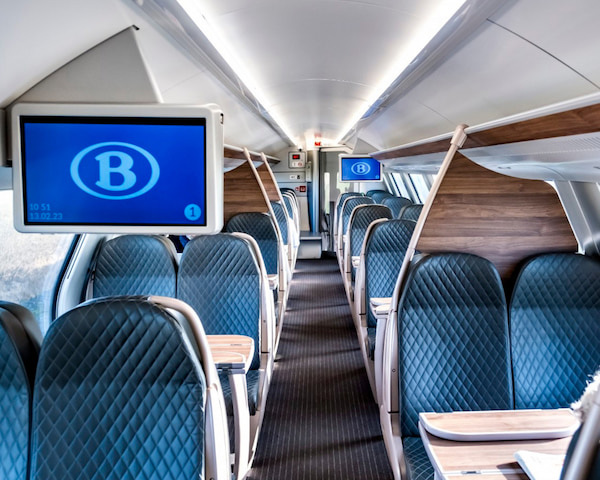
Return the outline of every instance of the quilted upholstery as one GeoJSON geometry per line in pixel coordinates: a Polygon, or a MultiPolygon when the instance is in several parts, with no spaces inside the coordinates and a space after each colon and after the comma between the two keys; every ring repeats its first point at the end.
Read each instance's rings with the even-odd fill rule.
{"type": "Polygon", "coordinates": [[[368,327],[367,330],[367,351],[368,355],[371,360],[374,360],[375,356],[376,336],[376,328],[368,327]]]}
{"type": "Polygon", "coordinates": [[[256,347],[251,369],[260,368],[260,271],[250,247],[245,240],[229,234],[212,235],[195,237],[187,244],[180,262],[177,297],[192,306],[201,320],[207,334],[236,334],[249,336],[254,339],[256,347]]]}
{"type": "Polygon", "coordinates": [[[413,204],[415,205],[410,205],[403,207],[398,218],[415,221],[418,221],[423,205],[421,204],[413,204]]]}
{"type": "Polygon", "coordinates": [[[336,219],[339,221],[341,218],[342,213],[342,209],[344,202],[347,198],[353,197],[357,197],[362,196],[362,194],[354,192],[345,192],[339,195],[337,206],[336,217],[336,219]]]}
{"type": "Polygon", "coordinates": [[[382,205],[368,205],[357,209],[351,219],[350,231],[350,249],[352,257],[360,255],[362,246],[366,231],[372,222],[379,219],[392,219],[392,214],[389,208],[382,205]]]}
{"type": "Polygon", "coordinates": [[[406,206],[412,205],[412,201],[410,199],[403,197],[397,197],[388,197],[383,199],[381,203],[389,208],[392,212],[393,218],[399,218],[402,208],[406,206]]]}
{"type": "Polygon", "coordinates": [[[271,204],[278,225],[281,233],[283,245],[288,245],[288,233],[287,214],[284,207],[281,203],[272,201],[271,204]]]}
{"type": "Polygon", "coordinates": [[[42,347],[34,392],[32,438],[32,479],[46,480],[127,479],[203,479],[205,379],[197,359],[187,349],[180,330],[169,313],[139,298],[118,298],[93,300],[68,312],[52,323],[42,347]]]}
{"type": "Polygon", "coordinates": [[[372,199],[364,196],[358,197],[352,197],[347,200],[344,204],[342,208],[342,214],[341,219],[343,227],[343,234],[347,233],[350,216],[354,208],[359,205],[372,204],[374,203],[372,199]]]}
{"type": "Polygon", "coordinates": [[[386,191],[375,191],[371,196],[371,197],[375,203],[380,204],[381,204],[384,199],[387,198],[392,197],[394,196],[390,193],[386,191]]]}
{"type": "Polygon", "coordinates": [[[293,213],[294,211],[292,203],[293,202],[292,198],[288,195],[284,195],[282,196],[284,203],[285,209],[287,214],[290,219],[293,219],[293,213]]]}
{"type": "Polygon", "coordinates": [[[93,283],[93,298],[117,295],[158,295],[174,297],[176,290],[176,272],[174,253],[161,238],[142,235],[123,235],[109,240],[102,246],[97,258],[93,283]]]}
{"type": "Polygon", "coordinates": [[[511,324],[512,354],[515,388],[515,403],[517,408],[550,408],[567,407],[570,403],[579,398],[591,376],[600,365],[600,262],[582,255],[570,254],[548,254],[535,257],[525,265],[518,276],[510,306],[511,324]]]}
{"type": "Polygon", "coordinates": [[[411,270],[398,307],[399,346],[398,350],[401,415],[401,429],[403,436],[418,436],[418,412],[437,411],[511,409],[513,404],[506,303],[500,277],[494,266],[487,260],[473,255],[453,253],[427,256],[416,263],[411,270]]]}
{"type": "Polygon", "coordinates": [[[422,441],[420,437],[408,437],[403,439],[403,449],[405,462],[407,470],[407,474],[408,480],[433,480],[435,475],[434,469],[430,462],[422,441]]]}
{"type": "Polygon", "coordinates": [[[375,193],[389,193],[385,190],[377,189],[370,189],[372,190],[368,190],[365,195],[368,197],[372,198],[375,193]]]}
{"type": "MultiPolygon", "coordinates": [[[[249,415],[255,415],[257,410],[260,384],[260,372],[257,370],[249,370],[246,376],[248,399],[249,415]]],[[[231,395],[231,390],[227,374],[225,373],[219,373],[219,378],[221,383],[227,411],[227,415],[231,416],[234,414],[233,409],[233,405],[231,395]]]]}
{"type": "MultiPolygon", "coordinates": [[[[415,222],[404,220],[393,220],[375,225],[366,244],[365,275],[365,289],[368,306],[368,299],[375,297],[392,297],[396,281],[415,226],[415,222]]],[[[367,311],[367,322],[369,327],[376,327],[377,322],[369,307],[367,311]]]]}
{"type": "MultiPolygon", "coordinates": [[[[37,350],[29,347],[30,342],[19,317],[13,314],[11,307],[17,305],[0,302],[0,413],[0,478],[8,480],[25,480],[27,476],[29,429],[30,418],[29,413],[32,387],[25,364],[37,360],[37,350]],[[24,353],[35,358],[22,358],[24,353]]],[[[30,315],[29,311],[20,306],[23,311],[30,315]]]]}
{"type": "Polygon", "coordinates": [[[231,233],[235,232],[246,233],[255,239],[259,246],[267,272],[269,275],[278,273],[278,242],[276,230],[269,215],[265,213],[254,213],[243,213],[233,216],[228,222],[226,226],[226,231],[231,233]]]}

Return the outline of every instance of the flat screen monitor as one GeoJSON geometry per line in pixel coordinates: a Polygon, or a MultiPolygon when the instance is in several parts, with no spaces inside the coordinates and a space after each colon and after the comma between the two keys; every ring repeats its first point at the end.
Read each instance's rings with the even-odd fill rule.
{"type": "Polygon", "coordinates": [[[340,180],[343,182],[381,182],[381,166],[378,160],[368,156],[347,155],[343,154],[339,156],[340,160],[340,180]]]}
{"type": "Polygon", "coordinates": [[[15,105],[11,113],[11,127],[15,216],[15,228],[22,232],[202,234],[220,231],[223,223],[223,132],[221,111],[215,106],[45,104],[23,104],[15,105]]]}

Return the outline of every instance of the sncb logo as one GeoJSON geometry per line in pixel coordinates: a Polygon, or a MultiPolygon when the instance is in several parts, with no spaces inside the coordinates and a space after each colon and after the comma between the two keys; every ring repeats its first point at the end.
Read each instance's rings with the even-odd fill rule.
{"type": "Polygon", "coordinates": [[[352,164],[351,171],[356,175],[365,175],[369,173],[371,169],[370,165],[368,163],[364,162],[359,162],[353,165],[352,164]]]}
{"type": "Polygon", "coordinates": [[[79,152],[74,158],[71,164],[70,171],[72,179],[80,189],[89,194],[102,199],[121,200],[134,198],[144,194],[153,188],[159,179],[160,173],[158,162],[147,150],[132,144],[121,142],[104,142],[89,146],[79,152]]]}

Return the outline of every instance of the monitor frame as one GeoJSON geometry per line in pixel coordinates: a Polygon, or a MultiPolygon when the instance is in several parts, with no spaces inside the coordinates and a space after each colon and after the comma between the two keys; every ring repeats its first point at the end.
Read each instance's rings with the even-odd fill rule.
{"type": "Polygon", "coordinates": [[[382,172],[382,166],[380,162],[373,157],[369,155],[353,154],[339,154],[339,174],[340,182],[349,183],[383,183],[382,172]],[[343,173],[342,166],[344,159],[367,159],[372,161],[376,161],[379,165],[379,179],[360,179],[362,180],[354,179],[348,180],[343,178],[342,171],[343,173]]]}
{"type": "Polygon", "coordinates": [[[223,170],[223,115],[221,109],[216,105],[122,104],[74,104],[52,103],[19,103],[11,108],[10,115],[14,208],[14,225],[16,230],[23,233],[116,233],[193,235],[218,233],[223,228],[224,175],[223,170]],[[83,224],[55,223],[47,224],[26,222],[24,177],[22,151],[21,117],[59,117],[100,118],[105,117],[117,120],[121,118],[133,119],[162,118],[168,119],[205,118],[205,124],[205,221],[205,225],[149,224],[102,224],[90,222],[83,224]]]}

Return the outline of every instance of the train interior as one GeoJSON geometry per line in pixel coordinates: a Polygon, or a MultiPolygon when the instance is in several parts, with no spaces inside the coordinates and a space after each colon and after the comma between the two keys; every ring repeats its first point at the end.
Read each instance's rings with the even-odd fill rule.
{"type": "Polygon", "coordinates": [[[600,3],[590,0],[298,0],[54,0],[2,1],[0,67],[0,477],[13,480],[94,479],[333,480],[600,479],[600,160],[600,3]],[[509,418],[515,433],[470,430],[469,412],[482,418],[492,411],[509,418]],[[538,411],[562,426],[541,424],[538,411]],[[520,452],[497,453],[512,441],[520,452]]]}

